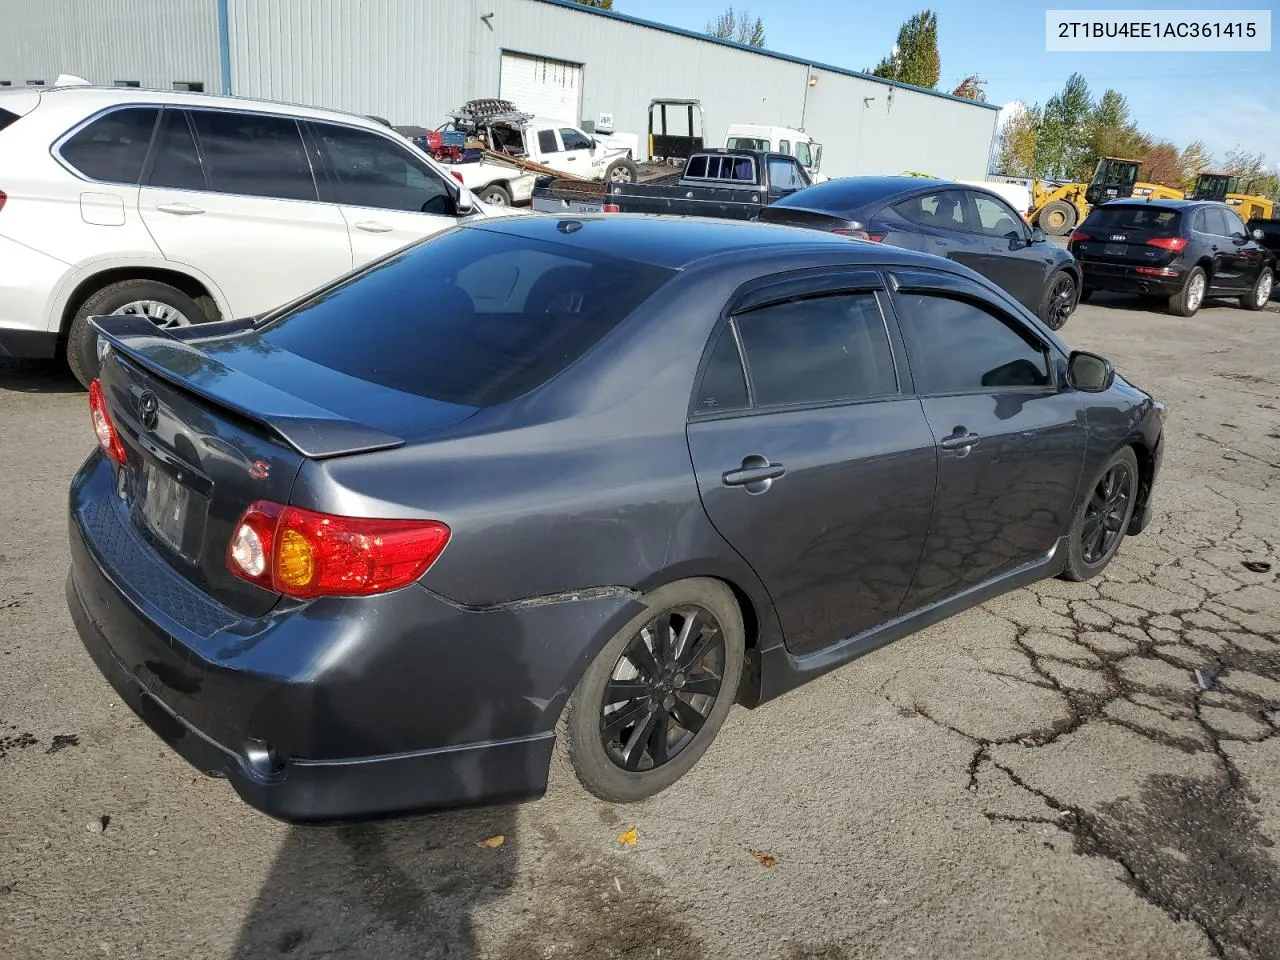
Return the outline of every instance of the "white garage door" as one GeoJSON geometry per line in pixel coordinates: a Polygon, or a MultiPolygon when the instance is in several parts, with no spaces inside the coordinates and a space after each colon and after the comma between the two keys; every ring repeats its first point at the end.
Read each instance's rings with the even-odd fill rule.
{"type": "Polygon", "coordinates": [[[557,60],[503,52],[500,79],[500,98],[513,102],[522,111],[558,120],[577,127],[580,121],[582,65],[557,60]]]}

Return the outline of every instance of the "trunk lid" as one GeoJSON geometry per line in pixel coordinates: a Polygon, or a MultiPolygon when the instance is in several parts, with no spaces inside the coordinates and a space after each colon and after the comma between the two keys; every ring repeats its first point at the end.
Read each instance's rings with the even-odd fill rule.
{"type": "Polygon", "coordinates": [[[1151,206],[1136,207],[1096,208],[1077,232],[1080,237],[1072,244],[1077,259],[1130,266],[1161,266],[1169,264],[1179,253],[1167,247],[1154,244],[1150,241],[1170,241],[1182,236],[1181,211],[1151,206]]]}
{"type": "Polygon", "coordinates": [[[236,577],[227,569],[226,552],[239,518],[251,503],[260,499],[288,505],[297,474],[306,459],[340,456],[399,446],[410,422],[417,431],[460,421],[475,410],[386,390],[260,344],[251,350],[234,334],[250,328],[246,321],[204,325],[171,333],[157,330],[148,319],[122,316],[94,320],[110,348],[103,358],[100,380],[108,410],[128,454],[118,487],[130,505],[131,521],[172,566],[205,592],[241,615],[255,617],[269,613],[280,596],[236,577]],[[375,426],[359,418],[366,414],[377,421],[375,426]]]}

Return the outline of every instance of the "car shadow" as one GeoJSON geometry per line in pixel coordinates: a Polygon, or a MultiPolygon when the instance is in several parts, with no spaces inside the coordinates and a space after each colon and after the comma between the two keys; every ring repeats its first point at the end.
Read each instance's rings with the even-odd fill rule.
{"type": "Polygon", "coordinates": [[[64,394],[84,393],[84,389],[74,377],[64,360],[41,360],[0,358],[0,392],[64,394]]]}
{"type": "MultiPolygon", "coordinates": [[[[1092,294],[1086,305],[1130,312],[1166,314],[1171,317],[1176,316],[1169,311],[1166,297],[1144,297],[1138,295],[1097,291],[1092,294]]],[[[1200,310],[1217,308],[1240,309],[1238,298],[1206,297],[1200,310]]]]}

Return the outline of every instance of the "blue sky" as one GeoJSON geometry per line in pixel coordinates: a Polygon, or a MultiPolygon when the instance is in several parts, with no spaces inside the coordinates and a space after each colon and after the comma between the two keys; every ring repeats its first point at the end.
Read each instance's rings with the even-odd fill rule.
{"type": "MultiPolygon", "coordinates": [[[[1190,3],[1131,0],[1107,5],[1095,0],[1087,4],[1007,2],[1000,0],[919,0],[907,3],[890,0],[754,0],[732,4],[764,19],[769,48],[822,62],[859,70],[874,65],[891,48],[902,21],[927,6],[938,14],[941,73],[939,87],[953,88],[963,77],[974,72],[986,79],[989,101],[1001,105],[1017,99],[1040,104],[1059,90],[1072,71],[1082,72],[1096,96],[1111,85],[1127,96],[1135,119],[1147,132],[1181,146],[1200,138],[1218,159],[1232,146],[1265,153],[1273,170],[1280,160],[1280,53],[1272,52],[1246,53],[1049,53],[1045,51],[1045,9],[1080,8],[1171,9],[1270,8],[1271,3],[1248,0],[1190,3]]],[[[728,5],[725,0],[615,0],[614,9],[623,13],[699,31],[728,5]]]]}

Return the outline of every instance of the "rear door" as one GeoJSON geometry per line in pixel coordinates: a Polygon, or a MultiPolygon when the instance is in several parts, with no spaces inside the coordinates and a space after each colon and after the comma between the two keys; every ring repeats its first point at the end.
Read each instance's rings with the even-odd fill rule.
{"type": "Polygon", "coordinates": [[[768,589],[781,621],[787,646],[794,653],[812,652],[874,627],[894,616],[909,587],[927,530],[934,492],[936,456],[933,438],[883,314],[885,292],[878,272],[858,272],[771,284],[750,294],[714,335],[694,399],[687,435],[703,504],[716,529],[750,563],[768,589]]]}
{"type": "Polygon", "coordinates": [[[234,111],[165,109],[138,198],[142,219],[166,259],[185,264],[212,279],[226,297],[234,316],[251,316],[283,304],[351,270],[352,260],[345,222],[337,209],[319,202],[314,177],[297,121],[290,117],[234,111]]]}
{"type": "MultiPolygon", "coordinates": [[[[893,212],[914,226],[912,248],[954,260],[977,270],[987,253],[987,245],[975,225],[977,216],[972,214],[964,190],[945,190],[913,196],[892,205],[893,212]]],[[[887,242],[898,242],[892,234],[887,242]]]]}
{"type": "Polygon", "coordinates": [[[424,158],[407,145],[370,130],[312,121],[307,127],[316,147],[321,198],[336,205],[349,231],[353,265],[358,268],[378,258],[456,224],[454,192],[424,158]]]}
{"type": "Polygon", "coordinates": [[[904,613],[944,599],[1046,557],[1069,525],[1084,456],[1086,433],[1076,394],[1061,389],[1057,353],[1026,323],[1010,313],[978,285],[958,277],[923,270],[895,271],[898,288],[892,302],[905,340],[915,383],[936,446],[938,462],[937,496],[920,567],[903,608],[904,613]]]}
{"type": "Polygon", "coordinates": [[[1226,215],[1228,211],[1223,206],[1211,205],[1198,210],[1193,225],[1204,224],[1199,239],[1207,248],[1212,260],[1210,286],[1216,290],[1234,291],[1242,286],[1241,269],[1237,256],[1237,250],[1230,235],[1230,226],[1226,215]]]}
{"type": "Polygon", "coordinates": [[[979,261],[978,271],[1032,310],[1038,310],[1044,290],[1047,267],[1053,256],[1047,245],[1038,251],[1031,243],[1031,230],[1007,203],[993,196],[976,191],[967,191],[986,249],[979,261]]]}

